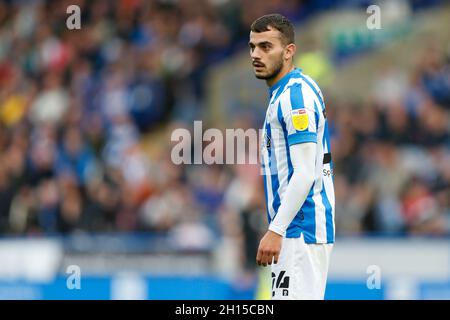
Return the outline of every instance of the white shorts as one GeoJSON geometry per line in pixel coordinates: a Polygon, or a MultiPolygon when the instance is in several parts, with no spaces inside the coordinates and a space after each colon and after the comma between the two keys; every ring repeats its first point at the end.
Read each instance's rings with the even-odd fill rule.
{"type": "Polygon", "coordinates": [[[272,273],[272,300],[322,300],[324,299],[330,256],[334,244],[306,244],[302,234],[300,238],[283,238],[282,246],[278,262],[279,263],[271,265],[272,273]]]}

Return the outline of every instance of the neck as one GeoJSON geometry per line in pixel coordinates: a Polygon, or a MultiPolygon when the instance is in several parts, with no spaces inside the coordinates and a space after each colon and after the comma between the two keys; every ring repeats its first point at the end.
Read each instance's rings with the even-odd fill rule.
{"type": "Polygon", "coordinates": [[[294,68],[293,64],[291,64],[286,66],[278,73],[278,74],[276,77],[269,79],[266,80],[266,82],[269,87],[271,87],[274,85],[282,78],[287,74],[293,70],[294,68]]]}

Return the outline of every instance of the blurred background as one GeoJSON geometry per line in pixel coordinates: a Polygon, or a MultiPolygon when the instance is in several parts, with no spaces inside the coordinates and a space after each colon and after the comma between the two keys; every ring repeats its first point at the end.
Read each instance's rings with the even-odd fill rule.
{"type": "Polygon", "coordinates": [[[332,139],[336,196],[336,243],[332,256],[326,299],[450,299],[450,3],[442,0],[347,1],[269,0],[103,0],[87,1],[0,0],[0,299],[270,299],[270,272],[254,265],[258,242],[267,228],[262,178],[258,165],[174,165],[171,160],[171,134],[176,127],[192,130],[194,120],[203,120],[203,128],[261,128],[267,105],[267,87],[254,77],[247,47],[250,23],[263,14],[278,12],[295,22],[297,45],[296,65],[318,82],[324,93],[332,139]],[[81,30],[69,30],[66,25],[68,6],[75,4],[81,9],[81,30]],[[365,12],[372,3],[380,6],[381,29],[370,30],[366,23],[372,13],[365,12]]]}

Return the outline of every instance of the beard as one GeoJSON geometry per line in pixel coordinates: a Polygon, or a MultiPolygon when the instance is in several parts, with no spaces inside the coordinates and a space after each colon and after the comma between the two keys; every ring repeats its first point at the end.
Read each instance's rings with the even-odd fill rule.
{"type": "Polygon", "coordinates": [[[281,71],[283,67],[283,60],[281,56],[280,55],[280,59],[276,61],[276,62],[271,70],[267,70],[269,71],[265,74],[259,74],[261,75],[255,74],[255,76],[257,79],[268,80],[275,78],[281,71]]]}

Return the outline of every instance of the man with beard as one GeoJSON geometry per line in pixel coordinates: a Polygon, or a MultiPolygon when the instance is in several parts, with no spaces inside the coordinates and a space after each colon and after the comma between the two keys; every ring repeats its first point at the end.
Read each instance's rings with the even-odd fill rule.
{"type": "Polygon", "coordinates": [[[271,14],[260,17],[252,24],[249,44],[252,63],[256,78],[265,80],[269,88],[269,103],[263,128],[264,135],[261,150],[261,158],[269,226],[268,230],[260,242],[256,259],[258,265],[272,265],[272,299],[324,299],[324,295],[331,252],[334,241],[334,202],[333,167],[325,108],[322,93],[314,81],[293,65],[293,58],[297,48],[294,42],[294,27],[288,19],[278,14],[271,14]]]}

